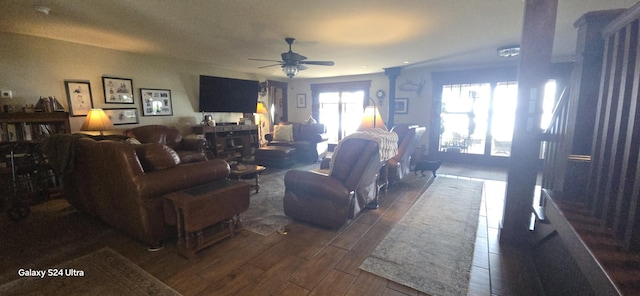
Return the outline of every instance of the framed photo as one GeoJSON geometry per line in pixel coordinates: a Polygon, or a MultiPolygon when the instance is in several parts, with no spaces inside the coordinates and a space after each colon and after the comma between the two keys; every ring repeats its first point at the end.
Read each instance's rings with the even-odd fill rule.
{"type": "Polygon", "coordinates": [[[172,116],[173,114],[172,108],[171,91],[167,89],[151,89],[141,88],[140,93],[142,104],[142,116],[172,116]]]}
{"type": "Polygon", "coordinates": [[[136,108],[119,108],[117,109],[104,109],[104,111],[110,119],[114,125],[134,124],[138,124],[138,112],[136,108]]]}
{"type": "Polygon", "coordinates": [[[91,91],[90,82],[86,81],[65,80],[65,87],[67,95],[68,100],[69,112],[71,116],[86,116],[93,106],[92,95],[91,91]]]}
{"type": "Polygon", "coordinates": [[[297,108],[306,108],[306,94],[297,94],[297,108]]]}
{"type": "Polygon", "coordinates": [[[102,77],[104,90],[105,103],[110,104],[134,104],[133,88],[131,79],[108,77],[102,77]]]}
{"type": "Polygon", "coordinates": [[[396,98],[395,101],[394,113],[397,114],[408,114],[408,109],[409,99],[407,98],[396,98]]]}

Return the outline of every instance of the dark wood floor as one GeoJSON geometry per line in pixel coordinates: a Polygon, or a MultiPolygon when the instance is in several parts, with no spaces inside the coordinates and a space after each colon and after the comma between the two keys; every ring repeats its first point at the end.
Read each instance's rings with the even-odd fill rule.
{"type": "MultiPolygon", "coordinates": [[[[175,244],[169,243],[159,252],[148,252],[145,246],[115,231],[106,231],[98,238],[88,239],[78,246],[65,246],[70,250],[67,255],[54,258],[21,258],[25,248],[31,248],[28,241],[11,249],[14,254],[5,253],[0,256],[12,259],[10,263],[4,263],[4,276],[0,278],[0,283],[11,280],[15,273],[11,268],[18,268],[36,262],[40,264],[55,264],[106,246],[110,247],[184,295],[425,295],[417,291],[358,269],[361,263],[403,216],[427,186],[426,178],[411,176],[402,183],[392,188],[383,200],[379,209],[366,212],[341,230],[327,230],[296,222],[290,223],[287,236],[276,232],[264,237],[245,230],[234,238],[223,241],[203,251],[195,259],[187,260],[175,253],[175,244]]],[[[473,178],[485,182],[483,204],[479,216],[479,225],[469,290],[469,295],[540,295],[531,271],[526,253],[514,247],[498,244],[499,225],[502,215],[504,191],[504,172],[486,170],[488,179],[481,179],[483,169],[443,166],[439,178],[473,178]]],[[[28,219],[38,219],[40,211],[64,212],[65,201],[54,201],[34,209],[36,213],[28,219]]],[[[27,252],[32,256],[49,256],[45,251],[40,255],[27,252]]],[[[36,221],[24,225],[37,225],[36,221]]]]}

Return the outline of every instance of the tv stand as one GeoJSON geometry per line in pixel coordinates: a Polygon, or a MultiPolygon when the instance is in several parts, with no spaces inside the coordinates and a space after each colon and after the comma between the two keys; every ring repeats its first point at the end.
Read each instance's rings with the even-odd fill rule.
{"type": "Polygon", "coordinates": [[[227,125],[222,124],[215,126],[192,126],[192,133],[204,135],[209,144],[210,149],[217,158],[234,159],[249,159],[253,157],[253,152],[258,144],[258,125],[239,125],[234,123],[227,125]]]}

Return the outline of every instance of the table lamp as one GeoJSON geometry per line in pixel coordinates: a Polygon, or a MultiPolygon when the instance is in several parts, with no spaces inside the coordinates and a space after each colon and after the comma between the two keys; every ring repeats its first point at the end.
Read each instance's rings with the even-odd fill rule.
{"type": "Polygon", "coordinates": [[[106,114],[103,109],[91,109],[88,113],[80,129],[82,131],[99,131],[102,137],[104,130],[109,130],[114,129],[114,125],[106,114]]]}

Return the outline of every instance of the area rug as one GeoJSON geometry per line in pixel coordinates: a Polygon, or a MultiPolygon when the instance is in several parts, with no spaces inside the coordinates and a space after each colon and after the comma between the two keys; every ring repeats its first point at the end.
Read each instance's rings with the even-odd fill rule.
{"type": "MultiPolygon", "coordinates": [[[[289,169],[268,168],[261,176],[261,183],[260,192],[256,194],[252,191],[249,209],[240,215],[241,217],[244,229],[261,235],[266,236],[291,223],[292,219],[284,215],[283,200],[285,188],[284,183],[284,176],[289,169]]],[[[298,165],[290,169],[309,170],[319,167],[319,163],[309,165],[298,165]]]]}
{"type": "Polygon", "coordinates": [[[478,216],[482,195],[483,182],[442,177],[438,177],[385,238],[362,264],[359,268],[372,273],[431,295],[466,295],[468,287],[478,221],[478,216]]]}
{"type": "Polygon", "coordinates": [[[0,286],[0,295],[180,295],[179,293],[152,276],[142,269],[118,253],[109,248],[105,248],[59,265],[33,269],[20,269],[16,271],[18,275],[23,274],[20,278],[0,286]],[[34,275],[34,271],[43,272],[35,276],[23,275],[27,272],[34,275]]]}

